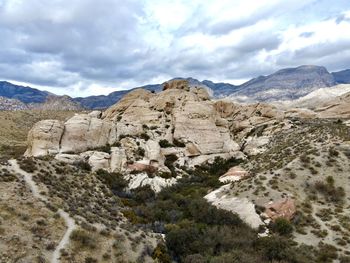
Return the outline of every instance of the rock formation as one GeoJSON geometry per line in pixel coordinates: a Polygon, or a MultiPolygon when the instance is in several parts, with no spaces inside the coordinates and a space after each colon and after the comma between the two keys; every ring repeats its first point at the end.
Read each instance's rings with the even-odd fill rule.
{"type": "Polygon", "coordinates": [[[264,213],[267,217],[273,220],[277,219],[278,218],[284,218],[290,220],[293,218],[296,212],[296,208],[294,200],[290,198],[285,198],[274,202],[272,202],[266,205],[266,209],[264,213]]]}
{"type": "MultiPolygon", "coordinates": [[[[240,147],[232,138],[229,122],[218,111],[215,103],[209,100],[209,96],[206,90],[202,88],[191,88],[186,80],[175,80],[164,85],[164,91],[157,94],[141,89],[137,89],[129,93],[103,113],[96,111],[86,114],[77,114],[64,123],[52,120],[42,121],[36,124],[29,133],[28,140],[28,148],[25,155],[29,156],[56,155],[56,159],[67,162],[86,161],[95,169],[105,169],[109,171],[122,171],[128,173],[140,173],[153,174],[159,172],[171,173],[169,169],[165,164],[166,159],[173,156],[174,161],[173,165],[183,165],[194,166],[213,159],[218,156],[225,158],[243,155],[238,153],[240,147]]],[[[146,182],[140,178],[134,181],[146,182]]]]}

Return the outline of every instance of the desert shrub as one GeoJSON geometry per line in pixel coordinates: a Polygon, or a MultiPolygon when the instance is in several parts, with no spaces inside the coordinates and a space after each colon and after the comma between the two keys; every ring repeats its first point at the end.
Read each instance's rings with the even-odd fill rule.
{"type": "Polygon", "coordinates": [[[154,192],[149,185],[145,185],[147,186],[140,187],[132,190],[131,192],[133,195],[133,199],[138,203],[144,203],[148,201],[153,201],[155,198],[155,194],[154,192]]]}
{"type": "Polygon", "coordinates": [[[123,178],[122,174],[116,173],[110,173],[105,170],[101,169],[100,169],[96,171],[96,175],[98,179],[110,188],[112,192],[113,192],[116,194],[122,192],[124,188],[128,185],[128,182],[123,178]]]}
{"type": "Polygon", "coordinates": [[[165,163],[164,161],[165,166],[167,166],[171,172],[171,176],[174,177],[176,177],[176,171],[174,166],[174,162],[179,158],[176,155],[172,154],[170,155],[165,156],[165,163]]]}
{"type": "Polygon", "coordinates": [[[159,243],[155,249],[154,250],[152,254],[152,258],[156,260],[161,263],[171,263],[171,259],[169,255],[166,247],[163,243],[159,243]]]}
{"type": "Polygon", "coordinates": [[[121,145],[122,144],[118,141],[114,142],[111,146],[112,147],[120,147],[121,145]]]}
{"type": "MultiPolygon", "coordinates": [[[[189,255],[185,257],[184,262],[185,263],[205,263],[206,261],[204,257],[200,254],[192,254],[194,255],[189,255]]],[[[232,257],[231,260],[232,262],[232,257]]]]}
{"type": "Polygon", "coordinates": [[[142,147],[138,147],[136,150],[135,154],[141,157],[144,157],[145,155],[145,151],[142,147]]]}
{"type": "Polygon", "coordinates": [[[334,179],[331,175],[326,178],[326,182],[318,181],[314,184],[314,189],[325,196],[325,197],[328,201],[337,202],[342,202],[345,196],[345,191],[343,187],[336,187],[334,183],[334,179]]]}
{"type": "Polygon", "coordinates": [[[74,230],[71,234],[70,239],[75,242],[78,246],[91,249],[95,249],[97,245],[97,243],[95,237],[88,232],[84,230],[80,229],[76,229],[78,230],[74,230]]]}
{"type": "Polygon", "coordinates": [[[234,159],[226,160],[218,158],[211,164],[202,165],[193,170],[187,170],[188,175],[184,175],[175,185],[165,188],[157,194],[152,193],[149,188],[143,188],[126,193],[121,201],[129,207],[121,212],[133,224],[142,225],[157,233],[165,234],[165,246],[156,248],[153,254],[153,258],[157,258],[159,262],[165,262],[169,259],[177,262],[203,262],[199,261],[205,258],[204,262],[245,262],[249,263],[258,262],[266,263],[275,260],[284,260],[284,262],[313,262],[309,261],[295,260],[296,254],[295,249],[287,239],[278,236],[263,242],[258,240],[257,231],[252,229],[240,219],[238,215],[228,211],[220,209],[208,203],[203,197],[212,189],[222,185],[217,179],[230,168],[240,162],[234,159]]]}
{"type": "Polygon", "coordinates": [[[12,182],[17,180],[17,177],[13,174],[9,172],[10,171],[3,169],[5,170],[0,171],[0,182],[12,182]]]}
{"type": "Polygon", "coordinates": [[[186,144],[176,139],[175,138],[173,142],[176,147],[185,147],[186,145],[186,144]]]}
{"type": "Polygon", "coordinates": [[[0,163],[4,163],[8,160],[11,159],[18,159],[23,156],[24,153],[26,149],[26,146],[22,146],[10,145],[12,146],[6,145],[0,145],[0,163]]]}
{"type": "Polygon", "coordinates": [[[332,157],[337,157],[339,154],[339,152],[333,148],[330,148],[328,152],[329,152],[329,156],[332,157]]]}
{"type": "Polygon", "coordinates": [[[150,138],[150,137],[147,133],[142,133],[140,136],[140,138],[146,140],[144,141],[148,141],[150,138]]]}
{"type": "Polygon", "coordinates": [[[20,160],[19,165],[21,169],[29,173],[33,173],[37,168],[36,169],[36,164],[33,158],[24,158],[20,160]]]}
{"type": "Polygon", "coordinates": [[[291,247],[290,241],[284,238],[273,236],[269,237],[265,237],[261,238],[256,241],[255,246],[262,254],[265,259],[270,261],[272,262],[277,261],[296,262],[298,262],[294,260],[294,256],[295,256],[291,247]]]}
{"type": "Polygon", "coordinates": [[[96,263],[99,261],[97,259],[90,257],[86,257],[85,259],[85,263],[96,263]]]}
{"type": "Polygon", "coordinates": [[[125,217],[126,218],[133,224],[137,224],[141,223],[141,220],[136,214],[133,210],[127,209],[129,210],[126,210],[122,211],[122,212],[125,217]]]}
{"type": "Polygon", "coordinates": [[[339,261],[340,259],[340,263],[350,263],[350,256],[343,256],[341,257],[340,257],[339,261]]]}
{"type": "Polygon", "coordinates": [[[165,148],[173,147],[173,144],[172,144],[168,141],[164,139],[160,140],[159,143],[160,147],[165,148]]]}
{"type": "Polygon", "coordinates": [[[293,227],[291,223],[286,219],[282,218],[277,218],[271,225],[271,230],[274,232],[280,234],[278,235],[286,236],[290,235],[293,231],[293,227]]]}
{"type": "Polygon", "coordinates": [[[337,252],[337,248],[336,248],[333,246],[328,244],[320,243],[319,246],[319,250],[317,260],[318,258],[318,262],[331,262],[338,257],[337,252]]]}
{"type": "Polygon", "coordinates": [[[91,149],[89,150],[92,150],[102,152],[109,153],[110,155],[111,151],[111,146],[110,144],[106,144],[106,145],[98,147],[91,149]]]}
{"type": "Polygon", "coordinates": [[[77,161],[76,163],[75,161],[73,165],[80,169],[84,171],[88,171],[87,172],[91,171],[91,167],[89,163],[85,161],[77,161]]]}

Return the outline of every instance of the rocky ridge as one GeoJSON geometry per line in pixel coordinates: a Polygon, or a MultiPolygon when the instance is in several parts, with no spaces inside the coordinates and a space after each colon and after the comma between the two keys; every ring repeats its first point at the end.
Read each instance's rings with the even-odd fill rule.
{"type": "Polygon", "coordinates": [[[0,110],[3,111],[3,110],[10,111],[27,110],[28,108],[28,106],[20,101],[15,99],[9,99],[4,97],[0,97],[0,110]]]}

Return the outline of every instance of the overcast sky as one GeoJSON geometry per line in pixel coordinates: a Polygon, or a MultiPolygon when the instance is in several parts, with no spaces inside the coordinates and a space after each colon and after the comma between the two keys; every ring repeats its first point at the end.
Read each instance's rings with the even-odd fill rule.
{"type": "Polygon", "coordinates": [[[281,68],[307,64],[322,65],[333,71],[350,68],[350,0],[173,0],[0,0],[0,79],[24,83],[34,87],[72,96],[83,96],[109,93],[116,90],[130,88],[149,83],[159,83],[174,77],[192,77],[202,80],[224,81],[237,84],[259,75],[269,74],[281,68]]]}

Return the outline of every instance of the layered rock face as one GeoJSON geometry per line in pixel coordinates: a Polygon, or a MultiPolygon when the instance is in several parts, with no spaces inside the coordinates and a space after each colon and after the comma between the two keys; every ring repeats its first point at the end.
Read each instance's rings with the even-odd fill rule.
{"type": "Polygon", "coordinates": [[[169,172],[168,168],[164,165],[167,156],[173,156],[174,164],[189,165],[195,165],[219,156],[226,158],[236,156],[240,146],[232,138],[228,121],[219,113],[215,103],[209,100],[209,96],[204,88],[191,88],[186,80],[175,80],[164,85],[164,91],[157,94],[141,89],[134,90],[126,95],[117,103],[102,113],[96,111],[89,114],[77,114],[64,123],[52,120],[41,121],[34,126],[28,135],[28,148],[25,156],[40,156],[50,154],[58,155],[55,158],[69,162],[80,160],[87,160],[96,169],[102,168],[111,171],[133,171],[151,173],[158,171],[169,172]],[[106,148],[106,144],[114,147],[102,153],[101,146],[106,148]]]}

